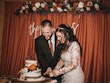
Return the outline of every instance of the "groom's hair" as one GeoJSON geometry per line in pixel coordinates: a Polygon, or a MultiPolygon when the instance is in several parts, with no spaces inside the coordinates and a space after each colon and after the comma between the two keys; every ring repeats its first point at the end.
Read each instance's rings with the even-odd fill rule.
{"type": "Polygon", "coordinates": [[[43,20],[41,23],[41,27],[43,27],[47,26],[52,27],[52,24],[50,20],[43,20]]]}

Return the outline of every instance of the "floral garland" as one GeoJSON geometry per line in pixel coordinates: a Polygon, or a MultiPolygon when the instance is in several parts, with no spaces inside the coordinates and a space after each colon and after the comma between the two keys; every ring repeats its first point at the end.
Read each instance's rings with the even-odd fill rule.
{"type": "Polygon", "coordinates": [[[27,1],[24,3],[23,4],[23,5],[16,10],[15,14],[18,15],[25,13],[24,14],[34,13],[36,12],[41,14],[45,14],[59,12],[73,12],[73,11],[77,13],[75,14],[79,14],[83,12],[93,12],[91,13],[98,12],[109,13],[110,11],[110,7],[106,7],[103,3],[104,2],[98,1],[86,1],[88,0],[84,1],[78,1],[78,0],[71,2],[70,0],[66,0],[63,2],[54,2],[56,1],[50,2],[44,2],[46,1],[42,2],[34,2],[32,3],[31,1],[27,1]]]}

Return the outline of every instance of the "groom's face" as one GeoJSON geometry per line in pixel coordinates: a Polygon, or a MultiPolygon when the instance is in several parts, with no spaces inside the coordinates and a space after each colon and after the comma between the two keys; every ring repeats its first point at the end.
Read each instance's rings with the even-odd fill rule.
{"type": "Polygon", "coordinates": [[[52,34],[52,27],[48,26],[44,26],[46,27],[42,27],[41,31],[42,29],[42,35],[46,38],[44,39],[49,40],[51,38],[52,34]]]}

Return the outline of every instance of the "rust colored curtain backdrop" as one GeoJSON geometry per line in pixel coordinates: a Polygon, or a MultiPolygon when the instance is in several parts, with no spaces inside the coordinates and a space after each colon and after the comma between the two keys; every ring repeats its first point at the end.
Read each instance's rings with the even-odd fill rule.
{"type": "MultiPolygon", "coordinates": [[[[26,56],[31,54],[33,56],[37,56],[35,55],[34,46],[34,41],[33,36],[30,36],[29,30],[28,26],[34,22],[36,23],[34,24],[39,26],[42,20],[47,19],[51,20],[55,29],[59,24],[63,23],[67,24],[71,26],[72,22],[74,21],[79,23],[79,26],[77,30],[77,34],[76,35],[80,43],[83,50],[82,52],[81,61],[81,65],[85,74],[85,83],[108,83],[106,82],[110,80],[110,49],[110,31],[110,14],[104,14],[100,13],[94,14],[88,13],[84,13],[80,15],[80,19],[76,18],[78,17],[76,14],[72,13],[57,13],[53,14],[51,13],[47,15],[41,15],[36,13],[28,15],[22,15],[18,16],[14,15],[15,10],[23,3],[19,2],[21,3],[11,2],[6,2],[5,5],[5,17],[3,35],[2,54],[1,58],[0,71],[0,75],[17,76],[20,69],[24,66],[24,62],[26,58],[26,56]]],[[[39,31],[37,34],[39,35],[39,31]]]]}

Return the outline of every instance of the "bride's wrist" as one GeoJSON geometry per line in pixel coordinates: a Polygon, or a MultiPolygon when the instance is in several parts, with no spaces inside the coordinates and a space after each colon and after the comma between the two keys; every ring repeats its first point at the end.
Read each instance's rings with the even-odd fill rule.
{"type": "Polygon", "coordinates": [[[56,69],[60,69],[60,66],[58,65],[54,68],[56,69]]]}

